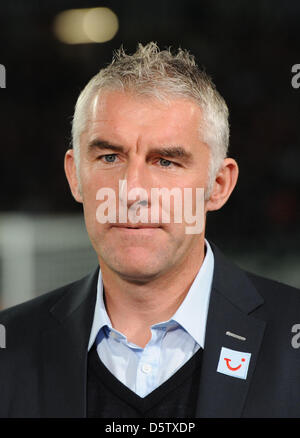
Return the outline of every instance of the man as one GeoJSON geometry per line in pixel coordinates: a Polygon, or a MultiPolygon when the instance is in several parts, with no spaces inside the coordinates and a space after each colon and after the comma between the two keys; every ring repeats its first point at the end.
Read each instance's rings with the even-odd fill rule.
{"type": "Polygon", "coordinates": [[[298,290],[245,272],[228,261],[214,245],[205,239],[206,212],[220,209],[227,201],[237,182],[238,164],[227,156],[229,134],[227,106],[208,76],[197,67],[193,57],[181,49],[174,55],[168,50],[160,51],[155,43],[148,43],[130,56],[119,50],[110,65],[98,73],[83,90],[76,104],[73,122],[73,149],[66,151],[65,171],[74,198],[83,205],[86,227],[99,261],[99,267],[85,278],[23,304],[1,312],[0,322],[6,326],[8,348],[1,350],[0,364],[1,394],[0,413],[2,417],[150,417],[291,417],[300,415],[300,355],[292,341],[292,328],[300,319],[300,295],[298,290]],[[176,214],[189,209],[196,222],[202,214],[203,224],[193,229],[188,214],[176,221],[176,214]],[[172,194],[172,203],[151,197],[153,188],[172,194]],[[162,220],[163,213],[169,213],[169,220],[162,220]]]}

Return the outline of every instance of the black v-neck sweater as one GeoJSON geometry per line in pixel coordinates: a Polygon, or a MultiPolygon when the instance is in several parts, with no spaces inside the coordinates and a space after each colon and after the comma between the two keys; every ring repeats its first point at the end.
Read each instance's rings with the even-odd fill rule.
{"type": "Polygon", "coordinates": [[[94,345],[88,354],[87,381],[87,417],[94,418],[191,418],[195,417],[195,413],[200,379],[200,373],[203,351],[201,348],[178,370],[170,378],[149,394],[143,398],[137,395],[115,377],[106,367],[101,361],[94,345]]]}

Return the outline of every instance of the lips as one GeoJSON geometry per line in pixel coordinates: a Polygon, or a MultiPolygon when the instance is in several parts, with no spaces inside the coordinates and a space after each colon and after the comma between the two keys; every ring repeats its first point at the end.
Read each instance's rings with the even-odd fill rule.
{"type": "Polygon", "coordinates": [[[150,229],[161,228],[161,226],[157,224],[139,224],[141,225],[133,224],[115,224],[111,227],[130,229],[150,229]]]}

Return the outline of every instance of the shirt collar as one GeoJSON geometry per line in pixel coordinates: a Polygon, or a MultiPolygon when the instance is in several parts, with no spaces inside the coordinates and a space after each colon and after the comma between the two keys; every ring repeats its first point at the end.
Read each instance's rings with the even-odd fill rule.
{"type": "Polygon", "coordinates": [[[103,286],[101,269],[99,269],[98,281],[97,286],[97,292],[96,303],[95,307],[94,318],[92,327],[89,341],[88,350],[89,351],[95,341],[97,335],[101,328],[107,325],[112,328],[112,325],[106,310],[103,298],[103,286]]]}
{"type": "MultiPolygon", "coordinates": [[[[174,321],[182,326],[194,339],[204,349],[205,334],[207,315],[214,268],[214,258],[212,250],[207,240],[205,240],[206,248],[206,254],[203,262],[184,300],[173,316],[169,321],[174,321]]],[[[88,351],[95,341],[97,335],[101,328],[105,326],[112,328],[112,325],[106,310],[103,298],[103,286],[101,270],[99,268],[99,273],[97,287],[97,295],[93,322],[89,342],[88,351]]]]}
{"type": "Polygon", "coordinates": [[[208,310],[213,275],[214,267],[214,258],[212,250],[208,242],[205,239],[206,247],[206,254],[203,262],[184,300],[171,319],[175,321],[181,325],[194,339],[203,349],[204,347],[206,325],[208,310]]]}

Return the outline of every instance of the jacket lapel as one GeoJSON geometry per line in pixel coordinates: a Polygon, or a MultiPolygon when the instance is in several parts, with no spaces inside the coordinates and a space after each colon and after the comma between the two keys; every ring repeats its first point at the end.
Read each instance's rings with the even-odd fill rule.
{"type": "Polygon", "coordinates": [[[50,310],[53,317],[53,329],[44,332],[41,338],[42,342],[41,348],[42,354],[41,362],[42,366],[40,376],[41,385],[40,404],[42,417],[86,417],[86,395],[87,349],[93,318],[96,299],[97,283],[99,268],[91,274],[71,286],[65,294],[50,310]]]}
{"type": "Polygon", "coordinates": [[[216,418],[241,416],[257,360],[265,328],[265,322],[254,318],[251,314],[254,310],[263,304],[263,300],[245,273],[227,260],[223,256],[215,246],[211,245],[214,253],[215,261],[214,275],[206,329],[206,333],[198,401],[196,412],[196,417],[212,417],[216,418]],[[217,372],[218,363],[222,347],[251,354],[247,376],[245,380],[217,372]],[[228,331],[241,336],[247,340],[242,340],[226,335],[228,331]]]}

